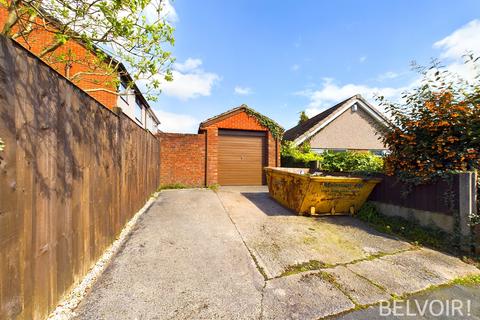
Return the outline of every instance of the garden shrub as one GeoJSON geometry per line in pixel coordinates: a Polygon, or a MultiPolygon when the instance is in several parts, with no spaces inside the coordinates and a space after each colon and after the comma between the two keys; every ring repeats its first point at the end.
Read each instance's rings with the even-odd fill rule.
{"type": "Polygon", "coordinates": [[[320,163],[322,171],[339,172],[365,172],[369,173],[378,172],[382,172],[383,168],[383,158],[368,152],[363,152],[347,151],[345,152],[324,152],[322,155],[322,160],[320,163]]]}
{"type": "Polygon", "coordinates": [[[322,156],[316,153],[311,151],[310,146],[306,143],[299,147],[295,146],[291,141],[283,141],[281,149],[281,163],[282,167],[303,167],[301,168],[309,167],[311,162],[318,161],[322,161],[322,156]]]}
{"type": "MultiPolygon", "coordinates": [[[[393,127],[385,131],[383,142],[389,146],[390,153],[385,160],[386,174],[395,175],[405,182],[417,185],[428,183],[453,173],[478,170],[480,166],[480,57],[475,57],[471,54],[466,54],[464,63],[466,68],[472,71],[471,77],[466,79],[452,72],[437,61],[433,61],[429,67],[416,67],[421,76],[420,85],[410,91],[403,94],[403,100],[400,104],[387,101],[384,97],[377,97],[380,103],[391,116],[393,127]]],[[[478,224],[480,219],[480,211],[470,216],[471,225],[478,224]]]]}
{"type": "Polygon", "coordinates": [[[325,152],[321,154],[318,154],[312,151],[309,144],[305,143],[300,146],[295,146],[290,142],[284,142],[282,146],[282,150],[281,154],[283,167],[310,167],[311,162],[318,161],[319,167],[322,171],[337,172],[364,172],[368,173],[375,172],[381,172],[383,169],[383,161],[382,157],[373,154],[369,152],[356,152],[352,151],[340,152],[325,152]]]}
{"type": "Polygon", "coordinates": [[[378,97],[380,103],[392,117],[393,128],[385,132],[383,142],[388,145],[391,153],[386,157],[385,161],[387,174],[394,174],[411,180],[415,177],[419,182],[427,182],[446,173],[453,172],[474,170],[479,168],[480,160],[480,59],[467,56],[465,61],[466,67],[475,73],[475,77],[467,81],[443,67],[437,62],[428,67],[417,67],[422,77],[420,85],[409,92],[404,93],[402,103],[387,102],[383,97],[378,97]]]}

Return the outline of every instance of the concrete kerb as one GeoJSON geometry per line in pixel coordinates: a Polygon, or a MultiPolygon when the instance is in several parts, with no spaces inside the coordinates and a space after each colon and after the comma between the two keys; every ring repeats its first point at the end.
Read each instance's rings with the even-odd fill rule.
{"type": "Polygon", "coordinates": [[[126,224],[117,238],[104,253],[79,283],[73,285],[72,288],[57,305],[56,309],[51,312],[47,319],[50,320],[66,320],[71,319],[76,316],[74,311],[98,279],[106,269],[112,260],[128,239],[139,219],[153,204],[158,197],[161,191],[159,192],[155,192],[145,204],[126,224]]]}

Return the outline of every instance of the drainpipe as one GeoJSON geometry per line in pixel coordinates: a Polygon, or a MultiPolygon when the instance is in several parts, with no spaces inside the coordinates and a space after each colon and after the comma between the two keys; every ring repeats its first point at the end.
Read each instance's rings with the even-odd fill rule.
{"type": "Polygon", "coordinates": [[[204,180],[204,186],[207,187],[208,177],[208,135],[206,130],[204,130],[203,133],[205,136],[205,159],[204,180]]]}

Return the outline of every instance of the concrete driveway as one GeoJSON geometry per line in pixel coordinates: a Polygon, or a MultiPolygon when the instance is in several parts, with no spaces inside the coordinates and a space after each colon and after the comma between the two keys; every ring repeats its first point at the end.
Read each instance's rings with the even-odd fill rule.
{"type": "Polygon", "coordinates": [[[153,205],[141,218],[125,245],[76,311],[79,319],[317,319],[332,315],[343,314],[354,309],[449,282],[455,278],[480,272],[477,268],[462,262],[458,259],[432,250],[415,247],[398,239],[377,232],[352,217],[333,217],[313,218],[297,216],[270,199],[264,187],[225,188],[216,193],[206,189],[163,191],[153,205]]]}

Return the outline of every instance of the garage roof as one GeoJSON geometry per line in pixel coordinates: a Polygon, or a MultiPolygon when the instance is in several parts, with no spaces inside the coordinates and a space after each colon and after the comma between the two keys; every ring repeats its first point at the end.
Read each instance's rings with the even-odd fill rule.
{"type": "Polygon", "coordinates": [[[275,126],[282,132],[285,130],[278,123],[271,119],[261,114],[255,110],[249,107],[245,104],[243,104],[238,107],[229,110],[225,112],[210,118],[200,123],[199,130],[203,128],[207,127],[215,123],[225,119],[234,115],[241,112],[245,112],[250,115],[256,118],[264,126],[268,128],[269,127],[263,124],[260,118],[266,119],[275,126]]]}

